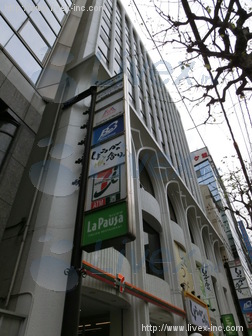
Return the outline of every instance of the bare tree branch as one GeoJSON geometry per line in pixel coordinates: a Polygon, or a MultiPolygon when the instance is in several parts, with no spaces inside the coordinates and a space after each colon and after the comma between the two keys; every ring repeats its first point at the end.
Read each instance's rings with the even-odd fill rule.
{"type": "MultiPolygon", "coordinates": [[[[235,201],[243,206],[242,210],[229,210],[243,218],[245,210],[251,225],[245,215],[247,226],[251,228],[252,216],[252,200],[251,171],[246,165],[244,161],[224,106],[228,92],[233,88],[238,96],[246,96],[246,92],[252,92],[252,38],[251,23],[252,11],[243,0],[222,0],[208,1],[196,0],[192,1],[184,0],[178,0],[179,15],[177,19],[171,17],[170,13],[166,13],[155,5],[156,10],[167,23],[167,28],[155,34],[155,40],[164,34],[169,34],[171,31],[173,37],[175,33],[179,38],[172,37],[172,43],[179,45],[185,49],[186,54],[193,58],[201,57],[205,68],[209,76],[211,83],[207,85],[191,77],[187,77],[191,84],[188,90],[190,94],[183,93],[185,99],[193,103],[205,102],[207,109],[207,116],[202,124],[209,123],[213,117],[212,109],[219,103],[221,111],[230,133],[237,156],[241,166],[239,174],[243,175],[243,179],[242,183],[232,175],[232,182],[237,188],[230,197],[235,201]],[[196,96],[191,96],[191,89],[195,90],[196,96]],[[184,14],[180,11],[183,7],[184,14]]],[[[164,39],[162,41],[163,45],[168,41],[164,39]]]]}

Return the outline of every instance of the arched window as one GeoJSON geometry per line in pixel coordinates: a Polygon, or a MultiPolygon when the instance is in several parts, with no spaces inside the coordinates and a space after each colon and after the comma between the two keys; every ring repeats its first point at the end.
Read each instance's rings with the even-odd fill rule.
{"type": "Polygon", "coordinates": [[[3,102],[0,102],[0,171],[3,166],[5,160],[10,149],[12,142],[14,138],[19,125],[17,121],[5,110],[3,110],[5,107],[3,102]]]}
{"type": "Polygon", "coordinates": [[[170,215],[170,219],[175,222],[178,223],[175,211],[171,201],[168,195],[168,202],[170,215]]]}
{"type": "Polygon", "coordinates": [[[149,274],[156,276],[164,280],[163,264],[161,248],[159,231],[158,233],[154,228],[153,228],[145,221],[143,221],[143,228],[145,235],[145,244],[144,242],[145,251],[146,273],[149,274]]]}
{"type": "Polygon", "coordinates": [[[190,225],[189,223],[189,230],[191,241],[194,245],[195,243],[195,242],[192,232],[190,225]]]}
{"type": "Polygon", "coordinates": [[[209,260],[211,260],[208,242],[207,241],[208,232],[206,228],[204,228],[202,232],[202,238],[205,250],[206,258],[209,260]]]}
{"type": "Polygon", "coordinates": [[[147,170],[141,160],[139,162],[139,169],[140,181],[141,187],[142,187],[149,193],[154,197],[155,197],[154,189],[152,183],[151,179],[147,170]]]}

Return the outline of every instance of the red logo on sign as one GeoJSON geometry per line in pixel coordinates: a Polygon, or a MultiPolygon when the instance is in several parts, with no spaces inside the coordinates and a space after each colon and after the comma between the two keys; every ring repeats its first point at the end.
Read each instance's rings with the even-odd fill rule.
{"type": "Polygon", "coordinates": [[[103,198],[92,202],[91,205],[91,209],[93,209],[106,205],[106,200],[107,199],[103,198]]]}
{"type": "Polygon", "coordinates": [[[113,107],[106,109],[103,115],[103,117],[107,117],[111,115],[116,112],[116,109],[113,107]]]}
{"type": "Polygon", "coordinates": [[[94,197],[97,198],[98,198],[108,189],[110,185],[115,183],[118,181],[117,168],[118,167],[114,167],[107,170],[98,174],[97,173],[97,178],[101,180],[100,189],[99,191],[95,191],[94,193],[94,197]]]}

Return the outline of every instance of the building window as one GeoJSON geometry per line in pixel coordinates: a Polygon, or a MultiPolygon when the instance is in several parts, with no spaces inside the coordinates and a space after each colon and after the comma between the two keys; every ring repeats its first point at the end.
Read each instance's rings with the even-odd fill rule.
{"type": "Polygon", "coordinates": [[[128,89],[129,101],[131,105],[135,108],[135,97],[134,90],[134,86],[130,79],[128,77],[128,84],[129,82],[128,89]]]}
{"type": "Polygon", "coordinates": [[[110,27],[109,27],[103,17],[103,19],[101,27],[103,32],[104,30],[104,32],[107,36],[108,39],[110,39],[110,34],[111,30],[110,27]]]}
{"type": "Polygon", "coordinates": [[[140,186],[146,191],[152,195],[154,198],[155,196],[154,190],[151,179],[147,170],[144,165],[144,164],[140,159],[139,163],[139,167],[140,181],[140,186]]]}
{"type": "Polygon", "coordinates": [[[163,265],[161,247],[159,233],[154,229],[147,223],[143,220],[143,230],[145,234],[144,239],[145,257],[146,269],[146,273],[149,274],[156,276],[162,279],[164,279],[163,265]]]}
{"type": "Polygon", "coordinates": [[[108,46],[107,46],[105,42],[100,35],[98,50],[98,57],[100,57],[100,59],[104,61],[104,62],[107,66],[109,63],[109,56],[110,50],[108,46]]]}
{"type": "Polygon", "coordinates": [[[178,223],[175,211],[171,201],[169,197],[168,198],[168,202],[170,215],[170,219],[175,222],[178,223]]]}
{"type": "Polygon", "coordinates": [[[5,110],[3,109],[7,106],[1,101],[0,102],[0,171],[3,166],[5,160],[7,156],[14,138],[19,125],[15,119],[5,110]]]}
{"type": "Polygon", "coordinates": [[[114,72],[117,74],[122,72],[123,71],[122,60],[120,63],[115,57],[114,64],[114,72]]]}
{"type": "Polygon", "coordinates": [[[191,241],[194,245],[195,243],[195,242],[192,232],[190,225],[188,226],[189,228],[189,230],[191,241]]]}
{"type": "Polygon", "coordinates": [[[35,84],[37,81],[51,49],[56,40],[72,1],[68,0],[67,2],[60,0],[61,3],[53,0],[47,0],[47,3],[43,0],[38,1],[26,0],[10,0],[5,3],[1,2],[0,7],[0,31],[2,32],[0,38],[0,44],[4,50],[13,60],[25,75],[35,84]]]}
{"type": "Polygon", "coordinates": [[[31,23],[30,21],[27,21],[22,27],[20,31],[21,36],[27,44],[29,48],[33,50],[37,58],[42,62],[44,59],[49,50],[49,46],[47,45],[31,23]]]}

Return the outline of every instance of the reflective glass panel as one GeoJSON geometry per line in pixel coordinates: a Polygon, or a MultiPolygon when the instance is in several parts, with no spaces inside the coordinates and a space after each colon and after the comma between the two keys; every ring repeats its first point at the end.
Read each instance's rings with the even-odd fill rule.
{"type": "Polygon", "coordinates": [[[4,18],[0,17],[0,32],[1,30],[0,37],[0,44],[4,47],[13,34],[13,32],[7,24],[3,19],[4,18]]]}
{"type": "Polygon", "coordinates": [[[71,6],[72,2],[71,0],[66,0],[66,3],[69,5],[67,6],[71,6]]]}
{"type": "Polygon", "coordinates": [[[17,0],[11,0],[5,1],[1,0],[0,3],[0,12],[2,12],[4,16],[13,27],[16,30],[20,28],[20,27],[27,18],[27,17],[20,5],[15,1],[17,0]]]}
{"type": "Polygon", "coordinates": [[[53,32],[52,30],[39,12],[35,10],[35,11],[32,12],[30,16],[32,20],[36,26],[41,32],[51,47],[53,45],[56,38],[56,36],[53,32]]]}
{"type": "Polygon", "coordinates": [[[20,31],[20,34],[28,45],[32,50],[41,62],[42,62],[49,48],[48,47],[41,37],[30,22],[31,21],[27,21],[20,31]]]}
{"type": "Polygon", "coordinates": [[[36,4],[33,4],[35,3],[31,0],[20,0],[20,3],[25,11],[28,15],[33,11],[36,10],[38,13],[38,10],[36,8],[36,4]]]}
{"type": "Polygon", "coordinates": [[[28,76],[34,83],[36,82],[40,73],[42,68],[41,67],[36,61],[17,37],[18,36],[13,36],[6,46],[6,50],[20,67],[28,76]]]}
{"type": "Polygon", "coordinates": [[[61,23],[62,19],[63,21],[64,16],[64,12],[62,8],[62,6],[60,6],[58,2],[54,0],[47,0],[48,3],[50,7],[50,9],[61,23]]]}
{"type": "Polygon", "coordinates": [[[52,28],[56,34],[58,34],[60,30],[60,25],[51,11],[49,7],[45,2],[44,0],[40,0],[38,4],[38,6],[40,9],[41,13],[46,20],[52,28]]]}
{"type": "Polygon", "coordinates": [[[64,7],[64,9],[67,14],[69,10],[69,6],[71,5],[65,4],[67,3],[63,0],[59,0],[60,5],[63,9],[64,7]]]}

